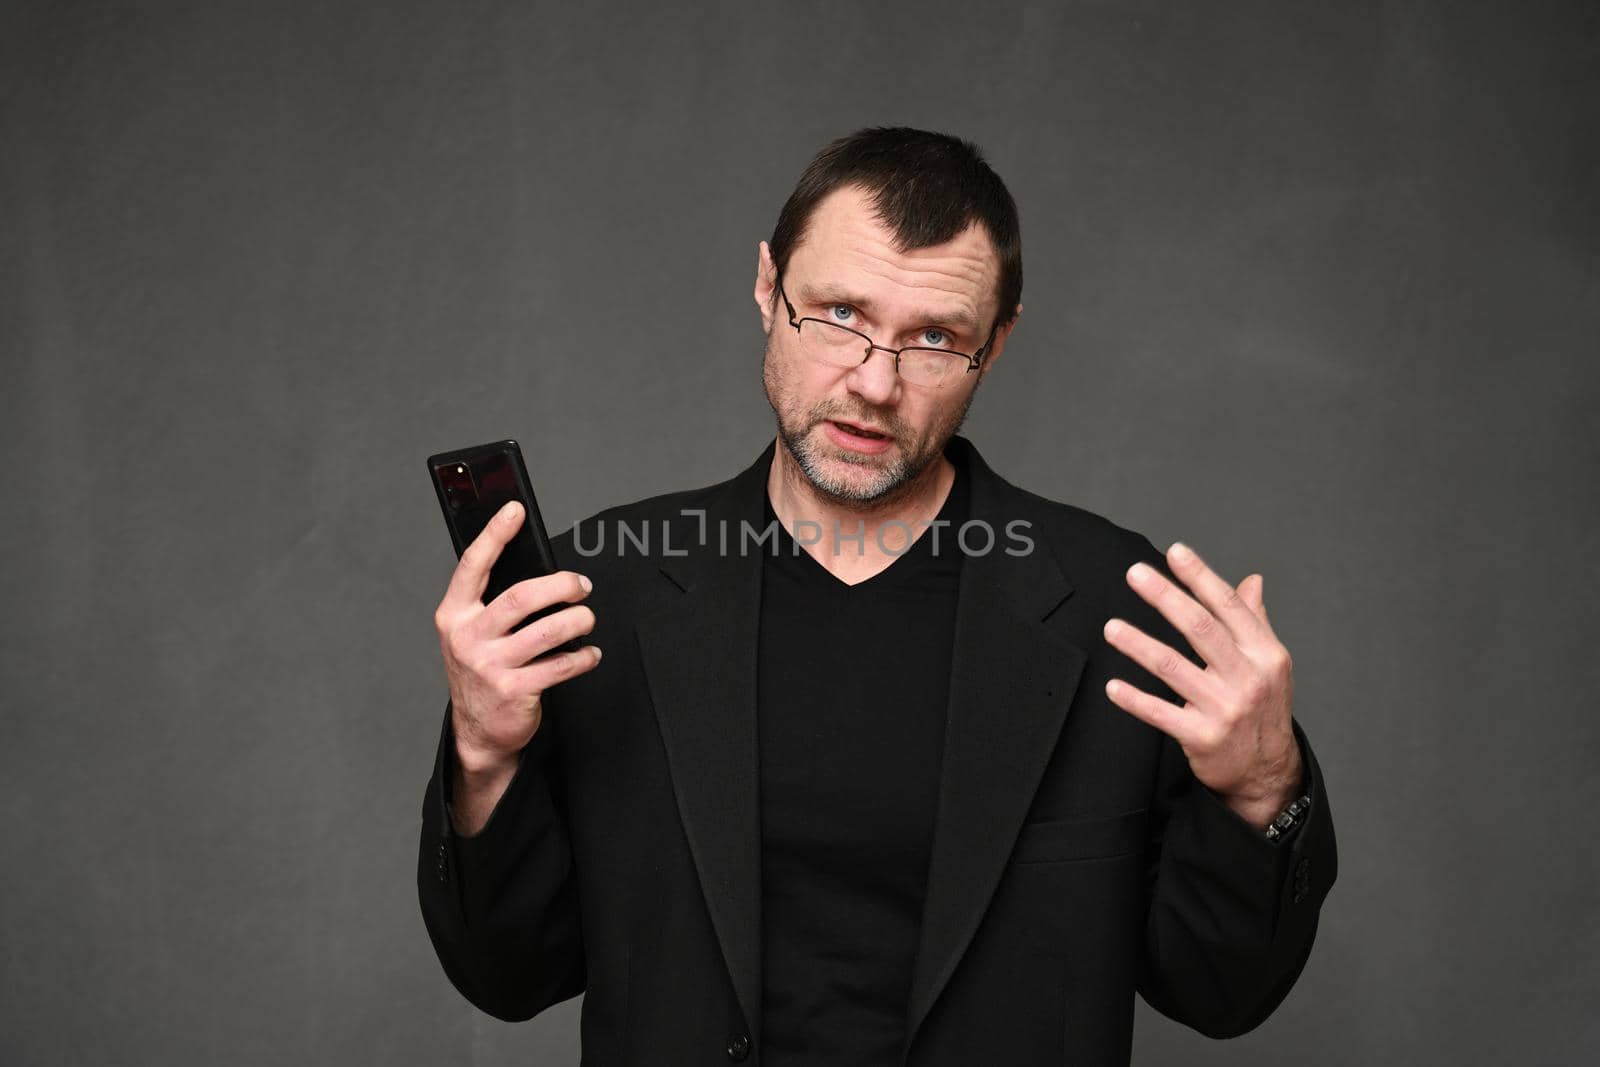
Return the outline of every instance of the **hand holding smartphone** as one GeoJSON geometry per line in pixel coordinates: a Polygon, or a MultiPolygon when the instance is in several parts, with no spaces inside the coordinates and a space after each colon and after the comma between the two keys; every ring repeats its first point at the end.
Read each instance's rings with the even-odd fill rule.
{"type": "MultiPolygon", "coordinates": [[[[580,645],[577,638],[594,630],[594,612],[582,602],[588,593],[586,580],[574,572],[558,570],[517,443],[507,440],[433,455],[427,463],[459,561],[435,618],[450,688],[458,763],[464,773],[457,785],[465,796],[482,792],[476,786],[492,778],[501,789],[541,722],[543,690],[593,668],[600,660],[598,647],[580,645]],[[506,506],[514,500],[522,506],[516,522],[508,521],[506,506]],[[528,625],[548,617],[546,626],[528,625]]],[[[469,798],[469,807],[487,817],[487,809],[469,798]]]]}

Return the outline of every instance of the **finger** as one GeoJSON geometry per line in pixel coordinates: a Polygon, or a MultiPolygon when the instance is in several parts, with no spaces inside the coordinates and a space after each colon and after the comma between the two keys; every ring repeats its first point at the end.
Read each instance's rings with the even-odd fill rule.
{"type": "Polygon", "coordinates": [[[1195,715],[1165,700],[1149,694],[1121,679],[1110,679],[1105,686],[1107,695],[1117,706],[1183,744],[1187,743],[1193,731],[1195,715]]]}
{"type": "Polygon", "coordinates": [[[533,691],[541,693],[562,682],[592,670],[601,661],[602,653],[598,646],[586,645],[576,651],[563,651],[537,659],[512,673],[518,676],[521,683],[533,691]]]}
{"type": "Polygon", "coordinates": [[[1215,691],[1204,670],[1166,644],[1151,637],[1135,626],[1120,619],[1109,619],[1104,627],[1104,636],[1109,643],[1164,683],[1175,693],[1191,703],[1204,708],[1216,708],[1215,691]]]}
{"type": "Polygon", "coordinates": [[[586,577],[571,571],[559,571],[548,575],[522,580],[508,587],[489,604],[478,621],[480,635],[490,639],[506,635],[525,618],[560,602],[578,603],[587,595],[586,577]]]}
{"type": "Polygon", "coordinates": [[[502,508],[463,552],[453,573],[444,598],[445,605],[459,610],[480,603],[493,565],[498,559],[504,547],[520,528],[524,513],[519,502],[511,501],[502,508]]]}
{"type": "Polygon", "coordinates": [[[1274,642],[1276,638],[1264,601],[1264,576],[1256,572],[1240,583],[1239,590],[1241,595],[1260,619],[1268,632],[1273,634],[1274,642]]]}
{"type": "Polygon", "coordinates": [[[1254,600],[1256,611],[1270,630],[1271,627],[1270,617],[1264,603],[1264,576],[1258,574],[1255,590],[1254,600]]]}
{"type": "Polygon", "coordinates": [[[1244,657],[1230,632],[1203,606],[1187,593],[1148,564],[1141,562],[1131,566],[1126,576],[1130,586],[1146,601],[1158,610],[1185,638],[1206,663],[1227,672],[1233,672],[1245,665],[1244,657]]]}
{"type": "Polygon", "coordinates": [[[1168,563],[1173,572],[1214,616],[1222,621],[1240,644],[1263,636],[1260,618],[1254,613],[1235,588],[1218,575],[1189,546],[1176,541],[1167,552],[1168,563]]]}
{"type": "Polygon", "coordinates": [[[1260,574],[1251,574],[1241,581],[1238,587],[1239,593],[1254,613],[1265,619],[1265,610],[1262,598],[1262,587],[1263,579],[1260,574]]]}
{"type": "Polygon", "coordinates": [[[503,640],[503,647],[496,650],[496,660],[509,667],[523,666],[572,639],[592,632],[596,622],[595,613],[587,605],[574,605],[535,620],[522,629],[509,634],[503,640]]]}

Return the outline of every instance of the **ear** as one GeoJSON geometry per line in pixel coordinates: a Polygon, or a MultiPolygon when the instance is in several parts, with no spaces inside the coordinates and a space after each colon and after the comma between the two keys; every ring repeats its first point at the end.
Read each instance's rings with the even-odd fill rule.
{"type": "Polygon", "coordinates": [[[753,296],[760,312],[764,332],[770,334],[775,313],[774,301],[776,296],[776,269],[767,241],[760,241],[758,247],[758,263],[753,296]]]}
{"type": "Polygon", "coordinates": [[[1024,307],[1020,302],[1016,307],[1015,312],[1011,319],[997,328],[995,332],[994,339],[979,369],[979,384],[989,372],[1002,354],[1009,336],[1016,326],[1024,307]]]}

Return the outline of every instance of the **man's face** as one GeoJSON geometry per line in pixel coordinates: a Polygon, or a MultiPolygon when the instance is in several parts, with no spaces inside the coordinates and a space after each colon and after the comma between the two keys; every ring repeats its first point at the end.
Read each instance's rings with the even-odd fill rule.
{"type": "MultiPolygon", "coordinates": [[[[999,356],[1011,324],[1001,326],[979,372],[957,373],[935,390],[902,381],[888,352],[876,351],[861,365],[843,369],[808,359],[776,293],[773,262],[764,242],[754,294],[768,335],[763,381],[783,442],[820,494],[837,502],[880,503],[890,501],[941,455],[946,443],[962,423],[979,380],[999,356]],[[850,429],[876,430],[883,439],[865,438],[850,429]]],[[[847,185],[820,201],[780,280],[799,317],[811,316],[850,327],[889,348],[925,343],[931,327],[951,333],[950,347],[972,354],[982,346],[997,315],[998,255],[985,230],[975,225],[945,244],[904,252],[896,251],[893,233],[876,218],[869,196],[857,187],[847,185]]]]}

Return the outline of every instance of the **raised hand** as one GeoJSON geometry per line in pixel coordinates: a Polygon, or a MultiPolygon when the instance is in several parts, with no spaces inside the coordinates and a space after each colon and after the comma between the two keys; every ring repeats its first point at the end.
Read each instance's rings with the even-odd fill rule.
{"type": "Polygon", "coordinates": [[[449,684],[458,760],[467,775],[509,767],[537,730],[541,720],[541,693],[552,686],[591,669],[600,661],[600,648],[591,644],[574,651],[545,655],[570,638],[591,632],[596,622],[592,609],[577,603],[589,593],[587,579],[573,572],[563,571],[514,583],[486,605],[481,602],[491,568],[524,519],[522,506],[514,501],[506,505],[464,551],[434,617],[449,684]],[[563,600],[574,604],[512,631],[524,618],[563,600]]]}
{"type": "Polygon", "coordinates": [[[1170,622],[1208,666],[1202,669],[1176,650],[1122,619],[1108,619],[1103,632],[1109,643],[1163,682],[1186,702],[1181,708],[1117,678],[1107,682],[1106,693],[1115,704],[1178,741],[1196,777],[1249,823],[1263,829],[1298,793],[1302,772],[1300,752],[1291,728],[1292,660],[1272,629],[1263,601],[1263,576],[1253,573],[1235,589],[1186,546],[1175,542],[1165,557],[1171,570],[1188,588],[1188,592],[1145,563],[1134,564],[1126,575],[1130,586],[1170,622]]]}

